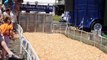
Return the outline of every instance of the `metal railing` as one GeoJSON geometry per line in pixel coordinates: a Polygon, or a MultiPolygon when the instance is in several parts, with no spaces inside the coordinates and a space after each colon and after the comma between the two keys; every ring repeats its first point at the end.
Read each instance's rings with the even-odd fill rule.
{"type": "Polygon", "coordinates": [[[66,23],[55,22],[51,22],[53,21],[52,19],[52,15],[36,14],[29,14],[31,15],[27,14],[22,15],[24,14],[20,15],[19,20],[20,20],[19,23],[21,25],[18,25],[18,32],[20,37],[21,45],[20,43],[21,47],[20,45],[21,49],[20,48],[21,52],[25,52],[23,54],[27,55],[24,57],[28,57],[25,59],[30,60],[39,60],[39,59],[36,53],[29,42],[28,41],[23,35],[23,30],[24,28],[24,32],[30,32],[28,31],[33,32],[40,32],[55,33],[61,33],[66,35],[66,36],[75,40],[77,40],[84,43],[94,46],[98,48],[104,52],[107,53],[107,38],[104,37],[100,35],[94,33],[88,32],[82,31],[84,30],[79,30],[74,27],[70,26],[66,23]],[[21,27],[22,25],[22,29],[21,27]]]}
{"type": "Polygon", "coordinates": [[[77,40],[84,43],[94,46],[98,48],[104,52],[107,53],[107,38],[104,37],[100,35],[94,33],[88,32],[86,32],[82,30],[76,29],[75,27],[69,26],[65,23],[54,23],[53,26],[52,32],[57,33],[62,33],[66,35],[66,36],[75,40],[77,40]]]}
{"type": "MultiPolygon", "coordinates": [[[[51,25],[51,33],[60,33],[65,35],[69,38],[80,41],[81,42],[91,45],[98,48],[104,52],[107,53],[107,38],[103,37],[100,35],[94,34],[96,33],[86,32],[82,30],[79,30],[74,27],[67,25],[69,24],[57,22],[53,22],[51,25]]],[[[19,47],[21,47],[20,51],[21,49],[21,53],[22,51],[25,56],[26,60],[39,60],[39,57],[38,56],[29,42],[26,38],[26,37],[23,36],[23,30],[19,24],[18,27],[18,34],[19,32],[21,46],[19,47]]],[[[40,27],[44,30],[48,30],[45,28],[43,28],[46,23],[42,23],[44,24],[42,25],[43,27],[40,27]]],[[[46,32],[44,31],[43,31],[41,32],[46,32]]],[[[34,32],[36,32],[35,30],[34,32]]],[[[99,57],[100,59],[100,56],[99,57]]]]}
{"type": "Polygon", "coordinates": [[[20,53],[24,55],[24,59],[27,60],[40,60],[34,49],[28,40],[24,37],[23,32],[23,30],[21,26],[19,25],[18,24],[18,29],[17,30],[19,35],[20,43],[20,53]]]}
{"type": "Polygon", "coordinates": [[[51,26],[53,19],[53,18],[52,14],[42,14],[38,13],[30,14],[32,13],[28,13],[26,14],[20,14],[19,17],[19,23],[22,27],[25,33],[26,32],[42,32],[46,31],[47,28],[49,32],[50,30],[51,32],[51,26]],[[32,27],[33,27],[33,28],[32,29],[32,27]],[[44,31],[44,29],[45,29],[45,30],[44,31]]]}

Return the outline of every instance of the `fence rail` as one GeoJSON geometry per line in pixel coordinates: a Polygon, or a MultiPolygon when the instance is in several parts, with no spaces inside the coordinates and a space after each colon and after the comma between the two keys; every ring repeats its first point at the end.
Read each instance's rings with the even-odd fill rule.
{"type": "Polygon", "coordinates": [[[79,30],[71,26],[67,26],[66,22],[65,24],[63,23],[54,23],[53,26],[53,31],[51,32],[56,33],[54,32],[58,33],[62,33],[66,35],[66,36],[75,40],[77,40],[81,42],[83,42],[90,45],[94,46],[98,48],[104,52],[107,53],[107,38],[104,37],[100,35],[94,33],[88,32],[82,31],[84,30],[79,30]]]}
{"type": "Polygon", "coordinates": [[[51,32],[51,27],[53,19],[52,14],[42,14],[38,13],[32,14],[28,13],[26,14],[20,14],[18,20],[19,18],[19,23],[22,27],[25,33],[26,32],[51,32]],[[44,31],[44,29],[45,29],[45,30],[44,31]],[[46,31],[46,29],[47,29],[47,30],[46,31]]]}
{"type": "Polygon", "coordinates": [[[20,19],[19,24],[21,25],[18,25],[18,31],[20,39],[21,44],[20,45],[21,49],[20,49],[23,54],[25,55],[26,59],[27,60],[39,60],[39,57],[38,56],[31,45],[26,38],[26,37],[23,36],[23,32],[29,32],[29,31],[32,32],[45,32],[50,33],[48,32],[55,33],[61,33],[66,35],[66,36],[75,40],[77,40],[84,43],[94,46],[98,48],[104,52],[107,53],[107,38],[103,37],[100,35],[93,33],[87,32],[80,30],[79,30],[74,27],[70,26],[66,23],[54,22],[52,21],[52,17],[51,15],[37,14],[39,15],[35,14],[27,15],[29,14],[25,15],[22,15],[18,18],[20,19]],[[21,27],[22,25],[22,29],[21,27]],[[24,28],[24,31],[23,30],[24,28]]]}
{"type": "MultiPolygon", "coordinates": [[[[51,33],[61,33],[66,35],[66,36],[75,40],[77,40],[84,43],[94,46],[98,48],[104,52],[107,53],[107,38],[101,36],[94,33],[87,32],[80,30],[77,29],[71,26],[69,26],[65,23],[53,22],[51,26],[52,30],[51,33]]],[[[26,60],[39,60],[39,57],[38,56],[31,45],[26,38],[26,37],[23,36],[23,30],[19,24],[18,26],[18,30],[20,38],[21,44],[20,48],[21,47],[20,51],[21,49],[21,53],[22,51],[24,55],[27,55],[25,56],[26,60]]]]}
{"type": "Polygon", "coordinates": [[[30,43],[26,38],[25,36],[24,38],[23,31],[23,30],[20,25],[18,25],[18,29],[17,30],[19,35],[20,43],[20,53],[24,55],[25,60],[40,60],[34,49],[30,43]]]}

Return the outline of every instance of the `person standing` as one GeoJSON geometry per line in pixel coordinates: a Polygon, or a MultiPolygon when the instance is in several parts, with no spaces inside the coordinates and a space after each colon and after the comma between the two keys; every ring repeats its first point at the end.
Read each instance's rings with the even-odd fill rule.
{"type": "Polygon", "coordinates": [[[5,0],[4,3],[5,7],[8,8],[10,7],[12,9],[14,4],[14,0],[5,0]]]}
{"type": "Polygon", "coordinates": [[[3,14],[4,10],[3,9],[2,4],[0,4],[0,26],[3,22],[3,14]]]}

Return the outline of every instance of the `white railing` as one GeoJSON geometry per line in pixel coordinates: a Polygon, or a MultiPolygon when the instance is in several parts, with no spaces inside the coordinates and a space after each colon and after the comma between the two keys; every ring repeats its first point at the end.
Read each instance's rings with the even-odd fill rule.
{"type": "Polygon", "coordinates": [[[62,33],[66,35],[66,36],[75,40],[79,40],[77,41],[83,42],[87,44],[92,45],[107,53],[107,38],[103,37],[104,36],[99,35],[96,33],[90,32],[86,32],[82,30],[80,30],[76,28],[71,26],[67,26],[67,24],[62,23],[64,24],[60,23],[55,23],[53,24],[53,28],[52,32],[57,33],[62,33]],[[66,26],[65,27],[65,25],[66,25],[66,26]]]}
{"type": "MultiPolygon", "coordinates": [[[[98,48],[103,51],[107,53],[107,38],[104,37],[100,35],[94,34],[96,33],[86,32],[82,30],[79,30],[74,27],[70,26],[65,23],[60,23],[54,22],[56,23],[52,23],[51,29],[52,31],[50,32],[55,33],[62,33],[66,35],[66,36],[75,40],[77,40],[81,42],[83,42],[87,44],[89,44],[98,48]]],[[[23,30],[19,24],[18,27],[18,31],[20,38],[21,43],[20,41],[21,45],[20,43],[21,47],[20,45],[21,49],[20,49],[22,53],[24,51],[25,52],[24,55],[26,52],[27,57],[25,58],[28,60],[39,60],[38,56],[29,42],[23,35],[23,30]]],[[[44,27],[45,26],[41,27],[42,28],[43,28],[44,31],[46,29],[42,27],[44,27]]]]}
{"type": "Polygon", "coordinates": [[[20,43],[20,53],[24,55],[26,57],[23,57],[27,60],[39,60],[39,58],[34,49],[28,40],[24,37],[23,32],[23,30],[20,25],[18,25],[18,29],[17,30],[19,35],[20,43]]]}

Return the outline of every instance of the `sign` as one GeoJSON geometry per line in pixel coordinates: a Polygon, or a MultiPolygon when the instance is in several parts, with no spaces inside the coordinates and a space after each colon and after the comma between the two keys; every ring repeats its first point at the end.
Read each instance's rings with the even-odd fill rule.
{"type": "Polygon", "coordinates": [[[28,11],[32,11],[45,12],[53,12],[53,6],[45,5],[34,5],[22,4],[21,6],[21,10],[28,11]]]}

